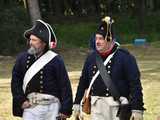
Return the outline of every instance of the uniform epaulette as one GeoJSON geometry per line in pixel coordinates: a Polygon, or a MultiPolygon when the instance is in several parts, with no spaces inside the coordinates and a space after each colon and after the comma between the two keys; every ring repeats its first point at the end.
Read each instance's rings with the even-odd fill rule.
{"type": "Polygon", "coordinates": [[[131,53],[126,49],[124,48],[119,48],[119,52],[120,51],[124,53],[129,54],[131,53]]]}
{"type": "Polygon", "coordinates": [[[88,56],[90,56],[94,54],[95,52],[95,50],[90,50],[88,54],[88,56]]]}

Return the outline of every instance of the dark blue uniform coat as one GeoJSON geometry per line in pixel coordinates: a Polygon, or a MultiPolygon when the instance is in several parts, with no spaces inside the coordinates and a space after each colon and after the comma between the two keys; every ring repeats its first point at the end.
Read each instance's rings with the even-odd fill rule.
{"type": "Polygon", "coordinates": [[[53,59],[40,70],[32,79],[28,84],[26,88],[26,92],[24,93],[22,89],[23,79],[25,74],[27,70],[36,60],[34,56],[32,55],[30,55],[26,52],[24,52],[19,55],[18,56],[12,72],[12,76],[11,87],[13,98],[13,115],[18,116],[22,116],[23,111],[21,108],[23,102],[28,99],[26,97],[29,93],[34,92],[44,93],[56,96],[60,100],[61,104],[61,107],[60,112],[69,115],[71,115],[72,111],[72,94],[71,87],[67,72],[66,71],[64,63],[62,59],[59,55],[57,56],[53,59]]]}
{"type": "MultiPolygon", "coordinates": [[[[116,44],[114,48],[112,51],[113,53],[116,49],[117,50],[115,54],[114,55],[106,66],[106,69],[112,80],[119,92],[121,96],[127,97],[129,101],[131,106],[131,109],[136,110],[143,110],[143,100],[142,87],[140,81],[140,74],[135,58],[126,50],[119,48],[117,49],[117,48],[116,44]]],[[[75,100],[75,104],[79,104],[83,96],[85,89],[88,88],[92,78],[95,74],[97,70],[96,59],[96,55],[95,51],[88,56],[85,62],[80,79],[79,83],[75,100]]],[[[106,97],[111,95],[109,91],[105,85],[100,75],[99,75],[95,81],[91,89],[91,95],[94,96],[106,96],[106,97]]],[[[105,57],[104,61],[106,59],[105,57]]]]}

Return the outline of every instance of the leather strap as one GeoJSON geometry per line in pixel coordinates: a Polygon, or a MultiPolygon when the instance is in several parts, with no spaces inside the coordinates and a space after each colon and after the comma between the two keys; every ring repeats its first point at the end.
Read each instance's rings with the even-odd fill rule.
{"type": "MultiPolygon", "coordinates": [[[[92,86],[97,77],[98,77],[100,73],[99,69],[94,76],[93,76],[88,89],[87,90],[86,97],[88,97],[92,86]]],[[[103,64],[106,65],[107,65],[107,64],[112,57],[113,57],[114,53],[110,54],[104,62],[103,64]]]]}
{"type": "Polygon", "coordinates": [[[106,86],[109,90],[111,94],[115,99],[116,100],[118,100],[119,102],[120,95],[116,87],[111,79],[110,75],[108,74],[105,66],[104,66],[102,58],[100,57],[98,53],[96,55],[96,63],[98,68],[100,72],[100,74],[102,78],[102,79],[106,86]]]}

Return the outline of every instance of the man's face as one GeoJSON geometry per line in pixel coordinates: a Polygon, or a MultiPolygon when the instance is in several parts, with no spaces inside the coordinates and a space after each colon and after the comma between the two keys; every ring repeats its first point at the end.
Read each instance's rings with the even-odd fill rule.
{"type": "Polygon", "coordinates": [[[30,39],[29,43],[30,47],[28,51],[30,54],[41,54],[39,53],[43,52],[44,48],[45,50],[46,43],[44,42],[40,39],[34,35],[30,35],[30,39]]]}
{"type": "Polygon", "coordinates": [[[100,34],[96,34],[95,38],[96,36],[96,50],[100,52],[100,53],[107,52],[105,51],[109,50],[110,46],[111,48],[112,41],[108,41],[104,39],[104,37],[100,34]]]}

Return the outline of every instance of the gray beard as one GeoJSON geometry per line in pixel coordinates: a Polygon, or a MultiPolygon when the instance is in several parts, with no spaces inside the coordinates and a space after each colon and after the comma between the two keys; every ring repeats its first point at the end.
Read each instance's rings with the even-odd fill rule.
{"type": "Polygon", "coordinates": [[[32,46],[31,46],[28,50],[27,52],[32,55],[35,55],[39,53],[39,50],[32,46]]]}

